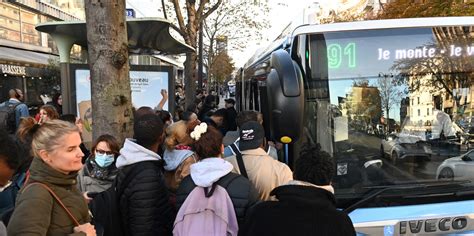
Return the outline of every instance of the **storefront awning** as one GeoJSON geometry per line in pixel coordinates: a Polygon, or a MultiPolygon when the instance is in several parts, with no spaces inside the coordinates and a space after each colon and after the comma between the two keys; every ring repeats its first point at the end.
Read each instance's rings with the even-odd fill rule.
{"type": "MultiPolygon", "coordinates": [[[[176,28],[168,20],[160,18],[135,18],[131,19],[127,19],[127,30],[129,43],[130,53],[137,54],[179,54],[196,51],[195,49],[188,45],[175,39],[170,33],[170,28],[176,28]]],[[[43,32],[53,35],[62,35],[74,39],[74,43],[87,49],[87,40],[86,21],[61,21],[59,22],[50,22],[38,24],[36,27],[37,30],[43,32]]]]}
{"type": "Polygon", "coordinates": [[[34,52],[25,50],[9,48],[7,47],[0,47],[0,61],[14,62],[18,62],[23,64],[25,63],[29,63],[39,65],[48,65],[49,63],[49,59],[57,59],[58,57],[50,54],[34,52]]]}

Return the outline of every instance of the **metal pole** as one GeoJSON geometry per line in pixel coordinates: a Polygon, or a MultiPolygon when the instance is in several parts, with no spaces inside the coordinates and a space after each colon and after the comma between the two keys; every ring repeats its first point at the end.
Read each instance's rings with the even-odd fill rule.
{"type": "Polygon", "coordinates": [[[75,104],[72,103],[73,98],[71,97],[75,95],[75,91],[72,91],[71,88],[70,69],[70,65],[67,61],[66,63],[62,62],[60,63],[61,79],[61,93],[63,101],[62,108],[62,114],[72,114],[75,109],[75,104]]]}
{"type": "Polygon", "coordinates": [[[198,88],[201,89],[203,88],[203,24],[201,21],[199,32],[199,50],[198,69],[198,88]]]}

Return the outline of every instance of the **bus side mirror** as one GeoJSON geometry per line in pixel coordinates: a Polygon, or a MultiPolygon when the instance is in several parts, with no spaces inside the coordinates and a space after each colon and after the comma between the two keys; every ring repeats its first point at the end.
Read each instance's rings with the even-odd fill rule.
{"type": "Polygon", "coordinates": [[[302,74],[298,66],[292,59],[287,51],[281,49],[272,53],[271,58],[271,70],[267,78],[267,86],[268,102],[270,114],[270,125],[272,132],[272,137],[276,140],[283,143],[291,143],[297,141],[302,134],[303,125],[304,103],[304,94],[302,74]]]}

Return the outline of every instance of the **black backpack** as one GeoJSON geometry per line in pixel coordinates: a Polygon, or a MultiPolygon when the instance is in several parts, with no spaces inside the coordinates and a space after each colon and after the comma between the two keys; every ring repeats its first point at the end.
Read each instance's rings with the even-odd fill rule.
{"type": "Polygon", "coordinates": [[[89,204],[89,208],[93,216],[93,223],[98,231],[97,235],[110,236],[123,236],[127,235],[126,222],[122,221],[120,209],[120,198],[124,191],[137,175],[147,169],[152,168],[159,171],[160,166],[147,164],[150,161],[145,161],[134,164],[128,168],[132,168],[126,175],[118,187],[118,178],[115,179],[111,187],[95,196],[89,204]]]}
{"type": "Polygon", "coordinates": [[[15,133],[17,127],[16,126],[16,113],[15,111],[17,106],[23,103],[20,103],[14,104],[7,101],[8,102],[5,102],[3,106],[0,106],[0,129],[4,129],[5,130],[9,133],[11,134],[15,133]]]}

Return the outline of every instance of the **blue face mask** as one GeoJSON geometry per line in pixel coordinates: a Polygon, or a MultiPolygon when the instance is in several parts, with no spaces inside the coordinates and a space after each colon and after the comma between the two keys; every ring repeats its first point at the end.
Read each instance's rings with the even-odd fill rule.
{"type": "Polygon", "coordinates": [[[95,162],[101,167],[107,167],[111,165],[114,161],[114,155],[100,154],[96,153],[95,156],[95,162]]]}

